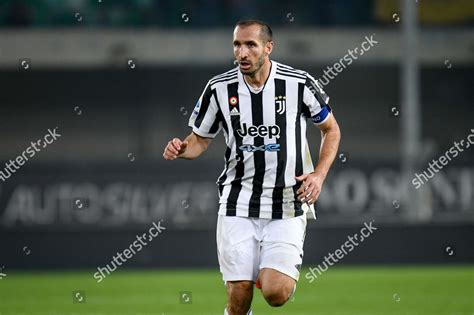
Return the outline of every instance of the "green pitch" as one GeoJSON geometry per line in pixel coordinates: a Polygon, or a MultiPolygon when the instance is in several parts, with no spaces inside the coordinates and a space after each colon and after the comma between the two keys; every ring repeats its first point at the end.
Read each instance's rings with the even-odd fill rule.
{"type": "MultiPolygon", "coordinates": [[[[0,315],[24,314],[66,315],[70,314],[111,315],[132,314],[136,315],[213,314],[222,315],[225,304],[225,293],[219,272],[198,270],[180,271],[128,271],[120,269],[98,284],[92,276],[93,272],[21,273],[6,270],[7,276],[0,280],[0,315]],[[73,297],[75,291],[81,291],[77,297],[73,297]]],[[[341,315],[396,315],[434,315],[438,314],[455,315],[474,315],[474,275],[472,266],[430,267],[342,267],[334,266],[324,273],[311,284],[303,277],[307,270],[303,270],[301,279],[294,298],[281,308],[271,308],[264,301],[259,290],[255,290],[253,308],[255,315],[283,314],[298,315],[308,314],[341,315]]]]}

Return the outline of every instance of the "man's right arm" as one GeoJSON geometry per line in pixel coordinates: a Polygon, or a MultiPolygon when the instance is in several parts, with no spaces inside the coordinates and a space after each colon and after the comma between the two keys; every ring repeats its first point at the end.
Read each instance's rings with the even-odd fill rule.
{"type": "Polygon", "coordinates": [[[212,139],[202,137],[193,132],[190,133],[182,142],[179,138],[175,138],[169,141],[164,151],[163,156],[165,160],[174,160],[178,158],[186,159],[191,160],[196,158],[200,156],[208,147],[212,139]]]}

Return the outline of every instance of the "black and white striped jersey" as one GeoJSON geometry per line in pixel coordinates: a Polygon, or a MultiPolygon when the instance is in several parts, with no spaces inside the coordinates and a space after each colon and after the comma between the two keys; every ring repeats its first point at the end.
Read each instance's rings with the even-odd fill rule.
{"type": "Polygon", "coordinates": [[[263,88],[257,94],[246,82],[238,67],[214,77],[208,82],[189,119],[189,125],[196,134],[203,137],[214,138],[222,129],[227,146],[225,157],[225,167],[217,182],[219,189],[219,215],[283,219],[302,215],[309,211],[314,218],[314,208],[300,202],[296,192],[301,184],[296,182],[295,177],[313,171],[313,166],[306,136],[306,119],[311,118],[314,124],[322,124],[328,119],[331,112],[328,102],[329,98],[315,79],[306,72],[272,61],[270,74],[263,88]]]}

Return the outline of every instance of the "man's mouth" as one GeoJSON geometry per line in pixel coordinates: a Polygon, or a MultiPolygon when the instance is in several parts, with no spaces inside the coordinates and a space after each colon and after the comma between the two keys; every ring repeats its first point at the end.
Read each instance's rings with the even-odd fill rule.
{"type": "Polygon", "coordinates": [[[247,61],[240,61],[240,64],[239,62],[241,69],[246,70],[250,69],[251,65],[251,63],[247,61]]]}

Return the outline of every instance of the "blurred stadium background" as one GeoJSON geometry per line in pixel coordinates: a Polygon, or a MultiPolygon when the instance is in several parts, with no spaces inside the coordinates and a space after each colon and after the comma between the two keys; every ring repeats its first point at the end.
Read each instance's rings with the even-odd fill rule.
{"type": "MultiPolygon", "coordinates": [[[[226,300],[218,272],[215,238],[217,191],[214,183],[223,166],[224,139],[219,135],[205,154],[196,161],[165,162],[161,155],[168,139],[188,134],[187,119],[208,79],[233,67],[231,40],[234,23],[243,18],[259,18],[274,27],[274,60],[309,71],[315,78],[323,77],[325,69],[373,34],[378,43],[325,85],[343,134],[340,151],[317,205],[319,219],[309,223],[306,240],[304,268],[317,265],[366,223],[375,219],[376,233],[347,256],[316,285],[302,279],[295,301],[285,308],[272,311],[257,299],[257,314],[349,314],[473,314],[474,156],[472,148],[466,149],[418,190],[411,179],[458,142],[474,132],[474,29],[474,2],[470,0],[249,1],[225,0],[172,1],[148,0],[1,0],[0,5],[0,170],[31,144],[56,126],[61,136],[0,184],[0,314],[221,314],[226,300]],[[167,230],[101,284],[95,283],[92,274],[159,219],[167,230]],[[71,295],[81,289],[87,297],[86,308],[77,308],[71,295]],[[193,293],[193,304],[187,305],[177,298],[184,292],[193,293]],[[207,291],[206,284],[216,289],[207,291]]],[[[309,127],[313,159],[318,159],[319,131],[309,127]]]]}

